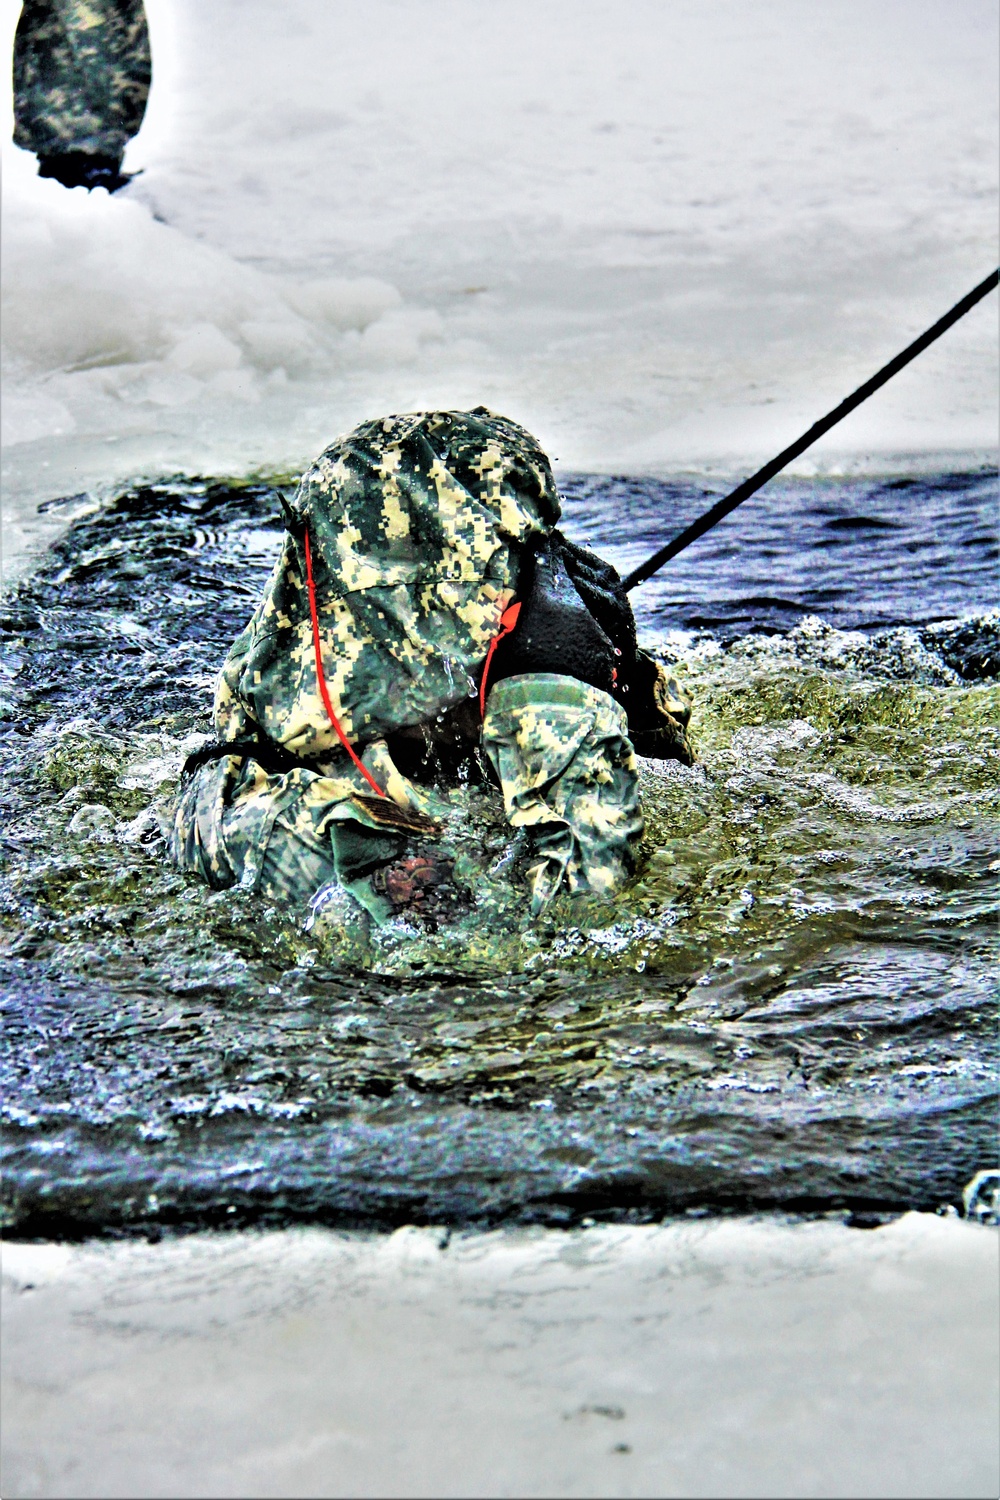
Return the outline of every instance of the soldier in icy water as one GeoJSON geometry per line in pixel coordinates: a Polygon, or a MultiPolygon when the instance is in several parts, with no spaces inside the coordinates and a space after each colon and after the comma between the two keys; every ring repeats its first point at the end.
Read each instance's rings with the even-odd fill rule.
{"type": "Polygon", "coordinates": [[[147,25],[142,0],[25,0],[16,32],[14,56],[14,142],[39,157],[39,176],[55,178],[67,187],[104,187],[112,193],[131,179],[120,171],[127,143],[139,130],[146,108],[151,79],[151,60],[147,25]]]}
{"type": "Polygon", "coordinates": [[[534,912],[559,892],[610,894],[629,876],[641,827],[635,752],[691,762],[685,732],[690,710],[659,664],[637,647],[632,611],[615,570],[553,529],[561,514],[550,466],[534,439],[518,425],[481,408],[471,412],[420,413],[369,421],[329,447],[305,475],[286,514],[287,536],[265,594],[222,669],[214,709],[219,742],[188,758],[178,799],[171,844],[174,861],[221,889],[237,883],[298,908],[335,879],[380,923],[407,909],[441,917],[470,899],[458,886],[428,788],[489,781],[502,793],[507,820],[528,845],[522,867],[534,912]]]}

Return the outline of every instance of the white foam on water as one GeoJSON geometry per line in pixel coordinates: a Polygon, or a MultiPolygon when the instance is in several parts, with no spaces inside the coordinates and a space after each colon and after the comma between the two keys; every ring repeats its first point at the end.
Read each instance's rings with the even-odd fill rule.
{"type": "MultiPolygon", "coordinates": [[[[457,0],[375,0],[352,6],[258,0],[149,0],[155,74],[148,118],[125,163],[144,173],[121,195],[66,189],[36,176],[33,156],[4,145],[4,482],[8,514],[8,566],[41,536],[36,503],[146,473],[296,468],[357,419],[391,409],[487,403],[526,422],[562,466],[595,469],[741,468],[782,446],[944,310],[995,263],[995,9],[989,0],[835,0],[818,7],[787,0],[612,4],[612,0],[510,0],[488,7],[457,0]]],[[[801,464],[802,473],[867,463],[904,467],[914,454],[982,455],[995,438],[995,302],[981,307],[801,464]]],[[[2,0],[0,35],[9,43],[19,6],[2,0]]],[[[9,143],[10,95],[0,127],[9,143]]]]}

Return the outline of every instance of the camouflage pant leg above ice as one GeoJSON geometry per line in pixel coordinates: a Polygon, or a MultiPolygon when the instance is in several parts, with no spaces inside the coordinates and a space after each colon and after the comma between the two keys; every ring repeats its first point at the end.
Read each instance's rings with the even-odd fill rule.
{"type": "Polygon", "coordinates": [[[120,161],[128,141],[138,132],[145,110],[151,79],[151,63],[147,25],[142,0],[25,0],[17,29],[14,55],[15,143],[45,159],[76,152],[120,161]]]}
{"type": "Polygon", "coordinates": [[[369,789],[344,755],[337,774],[324,775],[299,767],[283,774],[268,774],[251,758],[225,757],[202,766],[181,788],[175,808],[171,842],[171,857],[180,868],[197,874],[217,889],[238,885],[289,907],[289,914],[302,915],[315,893],[335,882],[346,888],[379,923],[393,914],[390,900],[373,889],[371,874],[400,856],[416,835],[405,821],[416,821],[420,838],[435,837],[430,819],[418,826],[427,799],[394,769],[383,741],[368,746],[363,760],[391,794],[382,804],[368,794],[369,789]]]}
{"type": "Polygon", "coordinates": [[[540,673],[515,676],[502,680],[489,692],[482,744],[502,783],[506,815],[512,827],[530,830],[532,854],[527,875],[535,913],[562,888],[572,893],[609,894],[624,881],[634,868],[634,846],[642,832],[636,761],[628,736],[626,714],[610,695],[570,677],[540,673]]]}

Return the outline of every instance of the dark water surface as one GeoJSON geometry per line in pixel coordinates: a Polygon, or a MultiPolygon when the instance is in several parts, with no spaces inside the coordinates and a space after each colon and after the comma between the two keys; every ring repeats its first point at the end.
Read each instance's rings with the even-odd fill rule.
{"type": "MultiPolygon", "coordinates": [[[[646,837],[639,876],[615,902],[560,903],[533,925],[505,870],[505,824],[490,793],[452,792],[452,817],[481,900],[464,925],[429,935],[396,924],[372,934],[343,898],[313,917],[266,908],[242,891],[212,893],[167,866],[160,823],[184,755],[208,732],[213,675],[254,605],[280,542],[276,491],[266,485],[166,482],[125,494],[110,509],[83,515],[5,606],[3,949],[4,1216],[16,1234],[50,1234],[311,1218],[343,1223],[541,1221],[770,1205],[881,1210],[956,1201],[964,1182],[996,1159],[995,1015],[998,726],[995,479],[984,473],[915,480],[776,483],[634,596],[641,629],[695,696],[696,767],[644,765],[646,837]]],[[[567,532],[628,568],[712,501],[699,488],[642,478],[564,477],[567,532]]]]}

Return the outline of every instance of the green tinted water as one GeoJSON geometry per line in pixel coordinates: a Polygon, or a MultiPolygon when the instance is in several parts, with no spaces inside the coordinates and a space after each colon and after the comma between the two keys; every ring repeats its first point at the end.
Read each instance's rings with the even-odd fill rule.
{"type": "Polygon", "coordinates": [[[949,1198],[990,1157],[993,1109],[998,687],[962,680],[930,636],[901,631],[876,640],[808,621],[785,636],[734,641],[665,636],[661,647],[694,699],[695,767],[643,763],[646,833],[637,877],[615,901],[559,901],[537,922],[528,918],[498,797],[467,786],[442,795],[474,909],[452,927],[427,933],[399,921],[374,931],[346,896],[329,892],[310,914],[274,910],[243,891],[211,892],[167,864],[162,830],[182,759],[206,734],[211,675],[274,547],[267,490],[220,491],[208,528],[204,492],[164,489],[125,509],[111,537],[86,520],[11,607],[17,666],[5,739],[8,765],[4,931],[7,1048],[7,1220],[23,1229],[322,1216],[334,1219],[552,1217],[586,1211],[653,1213],[694,1203],[933,1204],[949,1198]]]}

